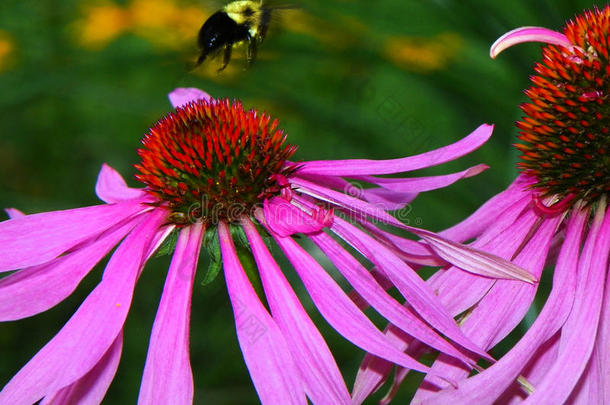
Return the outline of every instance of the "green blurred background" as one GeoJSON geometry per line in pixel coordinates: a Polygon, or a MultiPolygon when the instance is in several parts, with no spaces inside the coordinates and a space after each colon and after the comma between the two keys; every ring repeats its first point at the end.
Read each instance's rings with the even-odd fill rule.
{"type": "MultiPolygon", "coordinates": [[[[216,73],[220,60],[213,60],[191,73],[186,67],[197,58],[196,33],[203,21],[224,3],[186,0],[2,0],[0,7],[0,207],[17,207],[28,213],[98,204],[93,189],[99,166],[105,162],[119,170],[132,186],[138,186],[133,177],[140,137],[170,108],[166,95],[174,87],[200,87],[216,97],[241,98],[247,107],[262,109],[280,120],[292,143],[299,145],[296,159],[391,158],[418,153],[456,141],[484,122],[496,124],[495,134],[489,143],[465,159],[422,172],[426,174],[449,173],[484,161],[492,167],[487,172],[444,190],[423,194],[411,206],[409,218],[424,227],[438,231],[465,217],[484,201],[507,186],[515,176],[514,127],[533,63],[539,56],[539,44],[525,45],[507,51],[494,61],[488,57],[488,48],[499,35],[517,26],[536,25],[559,29],[567,18],[594,4],[586,1],[552,0],[477,1],[469,0],[399,0],[378,2],[339,0],[289,2],[301,8],[278,14],[252,68],[244,72],[245,53],[236,49],[231,65],[221,74],[216,73]]],[[[239,351],[224,283],[220,277],[207,288],[197,283],[193,294],[191,356],[196,388],[195,404],[249,404],[258,403],[239,351]]],[[[149,335],[170,258],[153,259],[140,279],[126,327],[122,362],[104,403],[136,403],[149,335]]],[[[57,332],[100,278],[102,268],[98,266],[69,299],[44,314],[0,326],[0,384],[4,385],[35,352],[57,332]]],[[[325,333],[350,386],[363,353],[343,340],[311,311],[325,333]]],[[[412,388],[403,386],[399,396],[405,401],[412,388]]],[[[199,268],[205,270],[205,256],[199,268]]]]}

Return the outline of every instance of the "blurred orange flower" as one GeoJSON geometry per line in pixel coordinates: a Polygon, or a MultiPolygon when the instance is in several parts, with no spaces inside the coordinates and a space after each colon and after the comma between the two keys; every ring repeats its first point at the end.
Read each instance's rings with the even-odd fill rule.
{"type": "Polygon", "coordinates": [[[425,38],[398,36],[388,38],[382,52],[384,56],[398,66],[408,70],[425,73],[446,68],[451,61],[460,51],[463,46],[464,39],[455,33],[442,33],[433,38],[425,38]]]}

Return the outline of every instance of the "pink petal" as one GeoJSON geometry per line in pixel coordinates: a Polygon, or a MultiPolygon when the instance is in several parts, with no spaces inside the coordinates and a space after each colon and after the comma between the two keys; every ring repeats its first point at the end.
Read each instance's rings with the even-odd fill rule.
{"type": "Polygon", "coordinates": [[[386,247],[370,236],[340,218],[336,218],[331,230],[339,236],[374,264],[389,278],[404,297],[409,305],[427,322],[450,339],[465,348],[486,358],[490,358],[486,353],[466,338],[452,317],[440,303],[437,297],[421,278],[405,263],[392,254],[386,247]]]}
{"type": "MultiPolygon", "coordinates": [[[[391,363],[385,360],[370,354],[366,354],[359,368],[354,384],[352,395],[352,405],[358,405],[362,403],[382,386],[389,376],[395,366],[391,363]]],[[[393,325],[389,325],[384,332],[387,338],[403,351],[407,351],[410,345],[417,342],[393,325]]],[[[422,353],[415,353],[414,357],[417,358],[422,353]]],[[[396,366],[398,370],[403,368],[396,366]]],[[[424,345],[419,346],[424,347],[424,345]]]]}
{"type": "Polygon", "coordinates": [[[25,214],[19,210],[14,208],[6,208],[5,211],[9,217],[9,219],[13,219],[25,216],[25,214]]]}
{"type": "Polygon", "coordinates": [[[152,332],[138,400],[138,404],[168,403],[173,402],[184,404],[192,403],[193,397],[193,381],[189,353],[189,324],[192,288],[203,234],[203,228],[201,222],[185,228],[180,233],[176,247],[168,273],[163,293],[154,323],[152,332]]]}
{"type": "Polygon", "coordinates": [[[146,197],[147,195],[143,189],[129,188],[120,174],[114,169],[107,164],[103,164],[98,176],[95,189],[98,197],[103,201],[107,203],[115,203],[133,199],[140,199],[146,197]]]}
{"type": "Polygon", "coordinates": [[[608,376],[602,377],[600,359],[598,356],[597,343],[590,358],[586,368],[566,403],[573,405],[605,404],[609,401],[604,400],[606,396],[603,388],[604,384],[604,379],[608,379],[608,376]]]}
{"type": "Polygon", "coordinates": [[[536,386],[536,390],[523,402],[531,404],[546,403],[552,404],[562,403],[567,399],[585,368],[593,350],[601,312],[606,278],[608,270],[608,255],[598,253],[610,251],[610,215],[605,214],[603,209],[599,209],[593,222],[579,260],[578,283],[574,305],[562,330],[558,356],[554,364],[546,374],[543,380],[536,386]]]}
{"type": "Polygon", "coordinates": [[[298,186],[297,190],[302,193],[327,202],[340,206],[357,216],[366,216],[409,231],[425,239],[434,251],[442,258],[466,271],[493,277],[498,276],[532,282],[532,277],[522,269],[508,261],[485,252],[472,249],[458,243],[447,240],[434,233],[418,228],[405,225],[380,208],[353,197],[334,191],[297,177],[293,177],[289,180],[293,185],[298,186]]]}
{"type": "Polygon", "coordinates": [[[289,236],[298,233],[310,234],[318,232],[329,224],[318,220],[299,209],[280,197],[274,197],[264,201],[264,210],[265,218],[271,230],[281,236],[289,236]]]}
{"type": "Polygon", "coordinates": [[[541,27],[529,27],[521,27],[508,32],[497,39],[491,47],[490,52],[491,58],[495,58],[499,53],[508,48],[517,44],[528,42],[539,42],[561,46],[571,50],[574,46],[564,34],[541,27]]]}
{"type": "Polygon", "coordinates": [[[354,197],[368,201],[386,210],[394,210],[402,208],[416,198],[417,193],[402,193],[386,190],[382,188],[364,188],[355,185],[346,180],[341,177],[320,175],[301,175],[306,179],[320,185],[337,190],[354,197]]]}
{"type": "MultiPolygon", "coordinates": [[[[496,281],[488,278],[479,277],[463,271],[457,268],[453,267],[445,271],[437,272],[426,281],[438,295],[443,305],[447,308],[451,315],[456,316],[476,305],[487,294],[496,281]]],[[[474,242],[473,246],[484,249],[489,252],[505,258],[514,257],[530,233],[533,233],[534,227],[539,218],[532,209],[516,219],[512,210],[508,210],[496,219],[498,220],[474,242]],[[496,235],[490,240],[480,243],[487,238],[488,234],[496,235]]]]}
{"type": "Polygon", "coordinates": [[[80,282],[89,272],[137,223],[139,218],[109,230],[101,235],[94,241],[68,254],[64,255],[44,264],[20,270],[10,275],[0,279],[0,321],[8,321],[20,319],[34,315],[47,310],[62,301],[73,292],[80,282]]]}
{"type": "Polygon", "coordinates": [[[86,374],[75,382],[44,398],[40,405],[100,404],[102,401],[116,373],[121,356],[123,336],[121,331],[114,342],[96,365],[86,374]]]}
{"type": "Polygon", "coordinates": [[[509,262],[495,255],[460,244],[441,237],[433,233],[422,232],[418,232],[418,235],[428,242],[434,251],[445,260],[455,266],[475,274],[493,278],[510,279],[518,280],[530,283],[534,283],[539,280],[529,272],[520,267],[509,262]]]}
{"type": "Polygon", "coordinates": [[[602,313],[600,317],[600,322],[596,345],[595,348],[599,366],[599,374],[603,377],[601,390],[602,389],[605,396],[602,401],[606,403],[610,402],[610,265],[607,272],[608,276],[606,283],[604,301],[602,307],[602,313]]]}
{"type": "Polygon", "coordinates": [[[290,347],[297,366],[303,377],[307,394],[313,403],[350,404],[350,396],[332,354],[320,333],[309,317],[262,240],[256,229],[250,221],[245,219],[243,226],[258,266],[266,296],[274,318],[287,341],[292,343],[290,347]]]}
{"type": "Polygon", "coordinates": [[[54,338],[41,349],[8,383],[0,393],[0,403],[34,403],[41,398],[75,382],[86,374],[97,364],[113,343],[121,331],[130,306],[134,287],[138,275],[144,264],[145,255],[166,215],[163,210],[153,210],[138,227],[131,232],[115,252],[107,265],[101,282],[84,301],[76,312],[54,338]]]}
{"type": "Polygon", "coordinates": [[[228,227],[224,222],[219,222],[218,229],[220,244],[227,288],[234,312],[237,334],[240,346],[251,377],[260,399],[263,404],[306,404],[307,402],[299,372],[293,360],[288,344],[280,330],[261,303],[239,261],[228,227]]]}
{"type": "Polygon", "coordinates": [[[408,368],[427,373],[427,367],[419,363],[395,348],[365,315],[356,306],[319,264],[291,238],[283,238],[273,235],[275,239],[298,273],[314,303],[322,315],[334,329],[354,344],[368,352],[408,368]]]}
{"type": "MultiPolygon", "coordinates": [[[[520,213],[531,203],[531,191],[527,188],[534,181],[527,177],[521,175],[504,191],[495,196],[482,205],[476,212],[460,223],[438,234],[448,239],[458,242],[463,242],[479,236],[488,231],[490,227],[495,226],[498,232],[503,231],[506,227],[497,226],[498,220],[501,217],[507,218],[506,213],[508,209],[513,213],[509,218],[510,223],[521,214],[520,213]]],[[[487,239],[491,238],[496,234],[487,234],[487,239]]]]}
{"type": "Polygon", "coordinates": [[[554,272],[553,288],[539,316],[527,332],[507,354],[483,372],[460,383],[457,391],[451,388],[434,397],[434,402],[439,404],[459,398],[466,403],[483,403],[486,399],[497,398],[514,382],[530,359],[533,352],[551,338],[563,324],[572,307],[576,280],[576,271],[583,229],[588,215],[581,214],[572,216],[561,254],[554,272]]]}
{"type": "Polygon", "coordinates": [[[333,239],[324,233],[309,237],[324,253],[358,293],[381,315],[385,317],[390,323],[396,326],[409,335],[438,350],[468,363],[476,363],[467,357],[434,331],[434,329],[405,307],[400,304],[385,291],[375,280],[368,270],[346,251],[333,239]]]}
{"type": "Polygon", "coordinates": [[[63,211],[58,211],[35,214],[0,222],[0,271],[12,270],[44,263],[53,259],[79,243],[100,234],[131,216],[151,208],[136,202],[129,201],[117,204],[86,207],[63,211]]]}
{"type": "Polygon", "coordinates": [[[418,193],[402,193],[381,188],[370,188],[363,191],[362,197],[367,201],[385,210],[391,211],[403,209],[403,208],[417,197],[418,193]]]}
{"type": "Polygon", "coordinates": [[[196,88],[177,88],[170,92],[168,96],[171,103],[174,108],[182,107],[187,104],[201,99],[208,100],[212,97],[209,94],[203,91],[196,88]]]}
{"type": "MultiPolygon", "coordinates": [[[[487,350],[498,343],[516,327],[526,314],[536,294],[537,286],[508,280],[498,280],[485,296],[470,312],[461,325],[463,332],[474,342],[487,350]]],[[[515,262],[531,270],[535,275],[539,276],[544,266],[547,253],[551,243],[553,235],[561,218],[555,217],[544,222],[515,259],[515,262]]],[[[467,377],[470,371],[446,356],[440,355],[433,366],[440,374],[458,381],[467,377]]],[[[445,382],[430,379],[425,380],[439,386],[448,386],[445,382]]],[[[421,391],[416,394],[415,400],[420,400],[425,396],[421,391]]]]}
{"type": "Polygon", "coordinates": [[[484,164],[480,164],[463,171],[447,175],[406,178],[383,178],[368,176],[357,177],[357,179],[369,182],[393,191],[398,192],[418,193],[446,187],[462,179],[472,177],[481,173],[490,167],[484,164]]]}
{"type": "Polygon", "coordinates": [[[418,155],[403,158],[387,160],[376,160],[356,159],[332,161],[313,161],[301,163],[295,175],[308,174],[314,174],[336,176],[358,176],[390,174],[406,172],[439,165],[465,155],[482,146],[491,136],[493,129],[491,125],[483,124],[468,136],[453,144],[418,155]]]}

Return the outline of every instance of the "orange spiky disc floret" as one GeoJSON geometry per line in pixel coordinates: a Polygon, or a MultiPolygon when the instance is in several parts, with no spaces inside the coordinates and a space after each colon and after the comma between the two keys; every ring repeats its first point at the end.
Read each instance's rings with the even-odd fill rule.
{"type": "Polygon", "coordinates": [[[135,166],[139,172],[136,178],[146,184],[148,191],[168,206],[172,213],[168,217],[170,221],[180,225],[196,217],[209,224],[222,220],[235,221],[265,199],[280,192],[281,188],[277,181],[278,176],[290,174],[291,169],[284,166],[297,148],[285,143],[286,137],[282,130],[277,129],[278,121],[254,110],[245,111],[240,101],[231,103],[227,100],[199,100],[177,109],[159,121],[142,139],[143,147],[137,151],[143,161],[135,166]]]}
{"type": "Polygon", "coordinates": [[[578,47],[571,50],[552,45],[543,47],[543,62],[535,65],[536,75],[531,78],[533,85],[525,92],[532,102],[522,104],[521,109],[526,115],[517,125],[520,130],[520,139],[524,142],[515,145],[523,154],[519,167],[539,179],[535,186],[543,195],[574,196],[574,201],[581,200],[590,203],[596,201],[600,196],[610,194],[610,97],[610,7],[606,6],[603,10],[593,9],[567,23],[564,33],[572,43],[578,47]]]}

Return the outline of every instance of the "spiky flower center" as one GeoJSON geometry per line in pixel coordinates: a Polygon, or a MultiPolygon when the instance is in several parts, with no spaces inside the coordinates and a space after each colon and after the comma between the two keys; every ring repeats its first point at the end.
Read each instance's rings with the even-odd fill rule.
{"type": "Polygon", "coordinates": [[[135,167],[140,171],[135,177],[147,185],[147,189],[172,211],[167,219],[179,225],[200,219],[209,224],[222,220],[235,221],[265,199],[280,192],[282,185],[280,179],[291,170],[284,165],[297,148],[285,143],[286,135],[279,129],[277,120],[272,121],[268,115],[252,110],[246,112],[240,102],[231,103],[227,100],[200,100],[176,109],[176,113],[170,113],[151,128],[142,140],[143,146],[138,152],[143,161],[135,167]]]}
{"type": "Polygon", "coordinates": [[[520,138],[524,143],[515,145],[523,153],[520,167],[537,178],[536,188],[545,196],[574,197],[574,201],[582,200],[588,203],[596,201],[602,196],[610,193],[610,103],[610,55],[610,6],[601,10],[595,9],[567,23],[564,33],[576,47],[571,50],[551,45],[543,47],[543,61],[535,66],[536,74],[531,79],[534,85],[525,91],[531,101],[520,106],[526,115],[517,125],[521,131],[520,138]]]}

